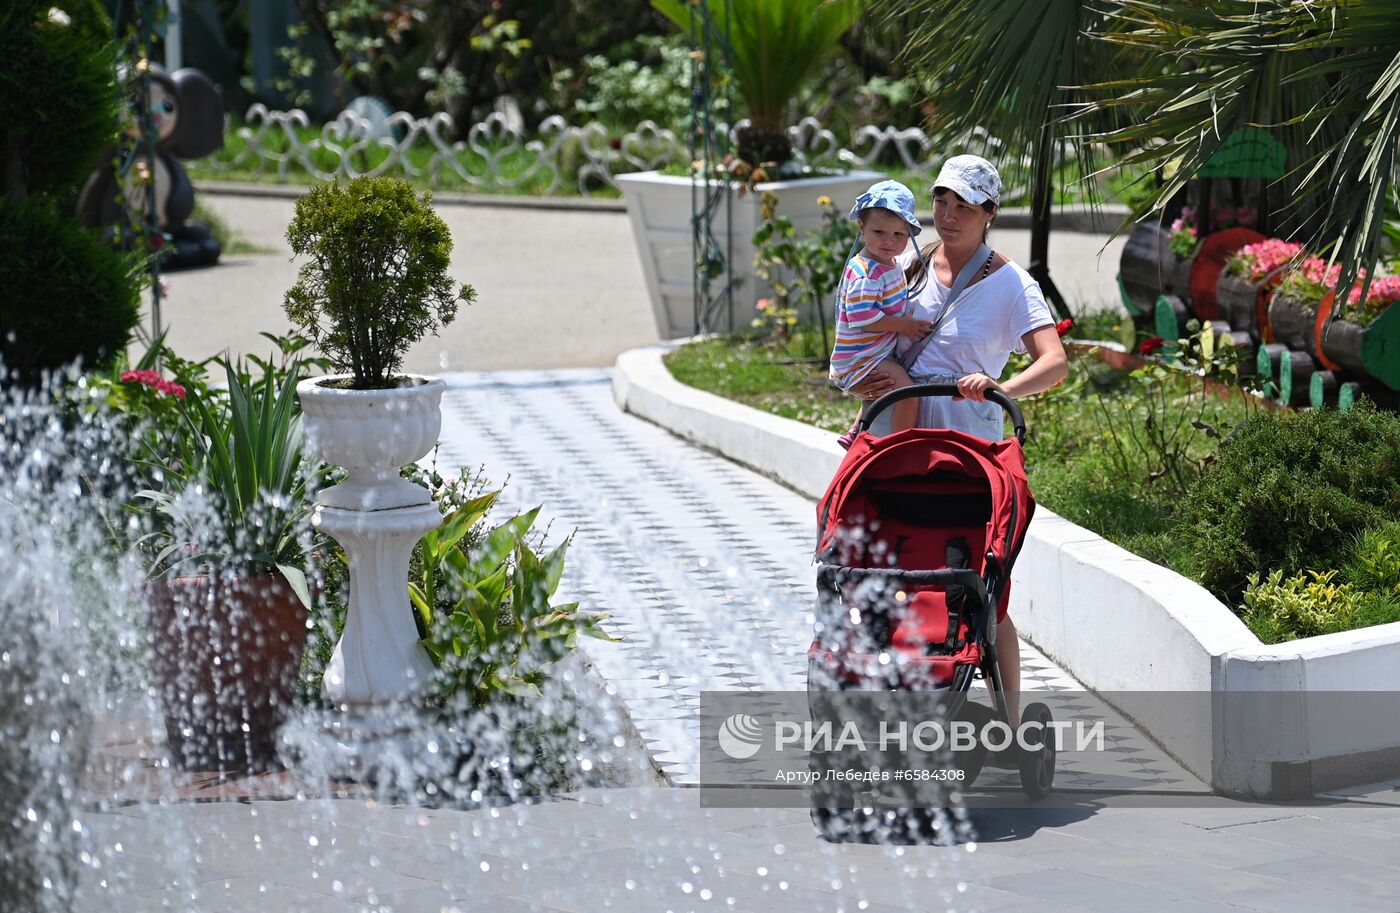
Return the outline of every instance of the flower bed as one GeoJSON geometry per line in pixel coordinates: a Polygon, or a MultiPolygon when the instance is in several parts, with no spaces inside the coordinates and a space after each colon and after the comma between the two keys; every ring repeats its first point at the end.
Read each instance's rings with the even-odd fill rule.
{"type": "MultiPolygon", "coordinates": [[[[1400,569],[1391,583],[1386,571],[1368,576],[1361,568],[1400,548],[1400,530],[1385,527],[1378,514],[1336,526],[1327,514],[1344,501],[1366,504],[1400,496],[1400,482],[1378,491],[1346,491],[1348,473],[1330,474],[1310,463],[1321,450],[1372,450],[1400,465],[1400,420],[1368,409],[1360,419],[1344,419],[1334,412],[1299,418],[1264,408],[1250,396],[1219,397],[1206,378],[1152,361],[1114,367],[1082,350],[1072,358],[1071,378],[1056,392],[1022,401],[1031,433],[1026,446],[1029,478],[1039,504],[1137,554],[1205,583],[1246,621],[1260,638],[1270,642],[1400,619],[1400,569]],[[1241,514],[1247,528],[1223,531],[1210,526],[1211,515],[1233,515],[1222,509],[1232,496],[1224,489],[1202,499],[1202,478],[1219,478],[1223,439],[1242,430],[1253,429],[1257,441],[1339,440],[1356,427],[1368,429],[1367,445],[1331,443],[1295,452],[1283,446],[1265,463],[1275,475],[1254,468],[1248,474],[1262,481],[1241,514]],[[1290,535],[1315,528],[1331,537],[1329,546],[1273,555],[1255,541],[1290,541],[1290,535]],[[1234,556],[1229,574],[1207,565],[1213,552],[1234,556]],[[1341,534],[1342,527],[1373,530],[1365,544],[1341,534]],[[1278,504],[1267,504],[1269,485],[1281,492],[1278,504]]],[[[848,426],[856,404],[825,385],[809,366],[782,363],[780,355],[758,344],[715,339],[684,346],[667,356],[667,365],[680,382],[837,433],[848,426]]],[[[1213,360],[1198,339],[1179,341],[1177,357],[1189,364],[1213,360]]],[[[1395,466],[1375,471],[1396,479],[1395,466]]]]}

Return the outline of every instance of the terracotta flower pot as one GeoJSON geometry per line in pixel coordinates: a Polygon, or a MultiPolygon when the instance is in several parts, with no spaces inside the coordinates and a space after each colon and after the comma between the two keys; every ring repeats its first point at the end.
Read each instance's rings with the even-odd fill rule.
{"type": "Polygon", "coordinates": [[[177,767],[186,770],[264,770],[277,767],[276,736],[290,705],[306,637],[307,609],[280,573],[248,577],[187,577],[151,582],[147,634],[151,650],[153,679],[164,715],[171,756],[177,767]]]}

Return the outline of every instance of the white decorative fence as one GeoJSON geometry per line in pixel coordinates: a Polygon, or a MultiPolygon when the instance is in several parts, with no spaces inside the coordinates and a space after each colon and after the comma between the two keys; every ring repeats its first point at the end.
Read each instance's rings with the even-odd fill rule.
{"type": "MultiPolygon", "coordinates": [[[[403,111],[375,118],[347,109],[308,140],[313,125],[302,110],[275,111],[257,103],[248,110],[232,152],[205,160],[215,171],[270,172],[284,182],[294,167],[320,180],[383,174],[428,181],[435,188],[446,184],[484,191],[508,192],[529,187],[535,193],[562,194],[571,186],[584,195],[604,187],[616,188],[615,174],[658,169],[687,162],[688,152],[684,136],[647,120],[619,136],[597,121],[575,126],[556,114],[545,119],[533,133],[498,111],[471,125],[461,140],[452,116],[442,113],[420,119],[403,111]]],[[[1003,143],[980,129],[940,145],[918,127],[861,126],[844,144],[815,118],[808,117],[787,130],[796,151],[809,166],[824,168],[888,170],[892,165],[910,182],[926,184],[946,156],[969,151],[1006,162],[1003,143]]],[[[1003,168],[1007,186],[1003,203],[1014,203],[1024,196],[1030,161],[1023,158],[1003,168]]]]}

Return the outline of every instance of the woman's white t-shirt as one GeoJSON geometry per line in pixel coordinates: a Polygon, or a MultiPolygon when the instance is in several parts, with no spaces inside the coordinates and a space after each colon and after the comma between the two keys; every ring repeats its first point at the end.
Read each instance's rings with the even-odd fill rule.
{"type": "MultiPolygon", "coordinates": [[[[1038,283],[1020,266],[1010,262],[968,287],[950,307],[909,373],[915,382],[951,383],[968,373],[981,373],[998,380],[1011,354],[1025,352],[1022,336],[1038,328],[1055,323],[1038,283]]],[[[958,429],[993,441],[1002,439],[1004,411],[995,404],[939,397],[921,399],[918,427],[958,429]]],[[[950,289],[940,283],[932,271],[919,294],[910,296],[914,316],[932,321],[941,312],[950,289]]],[[[887,411],[874,422],[874,433],[887,433],[887,411]]],[[[911,248],[897,261],[904,267],[918,254],[911,248]]],[[[905,351],[914,342],[901,336],[898,352],[905,351]]]]}

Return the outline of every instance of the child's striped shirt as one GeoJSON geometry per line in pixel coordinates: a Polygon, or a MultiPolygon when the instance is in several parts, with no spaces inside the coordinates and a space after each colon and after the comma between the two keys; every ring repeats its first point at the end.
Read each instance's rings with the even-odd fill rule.
{"type": "Polygon", "coordinates": [[[879,362],[893,355],[898,334],[861,329],[884,317],[903,315],[907,305],[904,272],[900,267],[883,265],[864,254],[859,254],[848,261],[838,294],[835,343],[830,366],[830,377],[845,391],[863,379],[879,362]]]}

